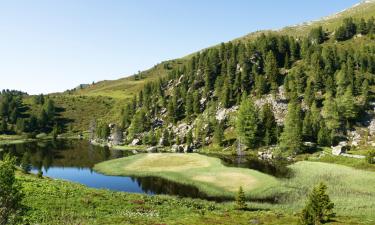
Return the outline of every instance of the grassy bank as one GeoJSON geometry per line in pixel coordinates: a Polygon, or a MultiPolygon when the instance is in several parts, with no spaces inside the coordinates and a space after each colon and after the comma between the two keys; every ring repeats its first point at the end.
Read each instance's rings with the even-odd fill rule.
{"type": "Polygon", "coordinates": [[[96,165],[94,169],[102,173],[110,175],[122,175],[145,176],[157,176],[180,183],[196,186],[202,191],[210,196],[227,197],[234,197],[241,185],[248,197],[261,198],[266,191],[271,187],[277,185],[277,180],[271,176],[252,170],[240,168],[233,168],[224,166],[219,159],[196,154],[155,153],[157,154],[141,154],[133,156],[104,162],[96,165]]]}
{"type": "Polygon", "coordinates": [[[32,175],[26,175],[20,173],[16,176],[21,181],[25,195],[24,203],[29,209],[25,217],[25,222],[32,224],[105,224],[109,225],[114,224],[131,224],[154,225],[158,224],[179,225],[187,225],[194,224],[198,225],[219,224],[225,225],[238,224],[238,225],[251,223],[258,224],[273,224],[277,225],[296,224],[298,220],[296,216],[285,214],[277,210],[270,211],[266,208],[257,209],[252,207],[247,211],[236,211],[232,203],[219,204],[202,200],[190,199],[183,199],[165,196],[151,196],[108,191],[88,188],[82,185],[64,181],[45,178],[40,179],[32,175]]]}

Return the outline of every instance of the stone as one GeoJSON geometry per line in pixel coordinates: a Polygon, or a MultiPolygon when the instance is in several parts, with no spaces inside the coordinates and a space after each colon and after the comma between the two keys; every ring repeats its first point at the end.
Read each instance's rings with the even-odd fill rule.
{"type": "Polygon", "coordinates": [[[133,140],[130,145],[132,146],[139,145],[140,144],[140,140],[136,138],[134,139],[133,140]]]}
{"type": "Polygon", "coordinates": [[[185,153],[189,153],[192,152],[192,147],[187,145],[185,145],[184,147],[183,145],[184,151],[185,153]]]}
{"type": "Polygon", "coordinates": [[[345,141],[340,142],[337,146],[331,146],[332,152],[332,154],[337,156],[342,154],[345,153],[346,153],[348,143],[345,141]]]}
{"type": "Polygon", "coordinates": [[[185,152],[184,151],[184,146],[182,145],[178,145],[174,144],[173,146],[172,144],[171,150],[172,148],[172,152],[179,153],[185,152]]]}
{"type": "Polygon", "coordinates": [[[156,153],[158,150],[159,149],[155,146],[154,146],[147,148],[147,152],[152,153],[156,153]]]}
{"type": "Polygon", "coordinates": [[[273,155],[272,151],[271,150],[268,150],[264,151],[259,151],[258,154],[258,158],[262,160],[272,160],[274,158],[273,155]]]}

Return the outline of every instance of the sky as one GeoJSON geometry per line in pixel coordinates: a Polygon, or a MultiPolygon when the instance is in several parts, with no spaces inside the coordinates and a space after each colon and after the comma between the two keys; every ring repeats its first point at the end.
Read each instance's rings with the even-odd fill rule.
{"type": "Polygon", "coordinates": [[[58,92],[73,88],[81,84],[124,77],[149,68],[162,61],[181,57],[207,47],[239,37],[251,32],[264,29],[277,29],[286,26],[313,20],[341,11],[359,2],[359,0],[329,0],[315,0],[311,1],[291,0],[176,0],[18,0],[0,0],[0,89],[15,89],[25,91],[31,94],[58,92]]]}

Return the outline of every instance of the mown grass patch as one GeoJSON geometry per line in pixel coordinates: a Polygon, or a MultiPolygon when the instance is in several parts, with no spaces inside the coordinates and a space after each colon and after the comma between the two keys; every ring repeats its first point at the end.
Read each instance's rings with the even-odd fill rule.
{"type": "Polygon", "coordinates": [[[234,197],[241,185],[249,198],[261,198],[266,190],[272,186],[277,185],[277,180],[269,175],[263,174],[257,171],[248,169],[228,167],[224,166],[219,159],[202,155],[195,154],[155,153],[157,154],[141,154],[133,156],[104,162],[96,165],[94,169],[102,173],[110,175],[152,176],[157,176],[180,183],[194,186],[198,188],[209,196],[216,197],[234,197]]]}

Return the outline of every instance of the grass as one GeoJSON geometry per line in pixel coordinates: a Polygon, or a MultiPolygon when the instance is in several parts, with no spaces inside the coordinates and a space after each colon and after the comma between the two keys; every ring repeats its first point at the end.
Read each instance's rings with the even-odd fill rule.
{"type": "MultiPolygon", "coordinates": [[[[367,159],[361,159],[353,158],[342,156],[336,156],[332,155],[331,150],[330,148],[323,148],[322,151],[312,155],[306,155],[303,157],[310,161],[319,162],[323,162],[327,163],[343,165],[357,169],[366,170],[375,172],[375,164],[370,164],[365,160],[367,159]]],[[[365,155],[369,152],[370,148],[362,147],[360,148],[356,148],[355,150],[351,150],[347,153],[357,155],[365,155]]]]}
{"type": "MultiPolygon", "coordinates": [[[[25,224],[87,224],[94,225],[98,224],[119,225],[135,224],[150,225],[159,225],[163,224],[174,225],[207,225],[214,224],[229,225],[236,224],[240,225],[255,224],[280,225],[290,225],[297,224],[298,220],[298,215],[264,205],[249,204],[249,210],[243,211],[234,210],[234,205],[232,202],[224,203],[218,203],[195,199],[181,198],[166,196],[150,196],[137,194],[133,194],[88,188],[82,185],[70,182],[45,178],[40,179],[33,175],[27,175],[22,173],[18,173],[17,178],[21,183],[25,194],[24,203],[29,209],[24,217],[25,224]]],[[[327,224],[334,225],[374,224],[369,220],[339,215],[336,220],[327,224]]]]}
{"type": "Polygon", "coordinates": [[[235,224],[242,225],[248,224],[252,221],[259,224],[282,225],[297,224],[297,216],[285,214],[277,210],[271,211],[264,209],[259,209],[251,208],[247,211],[238,211],[233,209],[234,207],[233,203],[217,203],[194,199],[182,199],[174,197],[164,196],[150,196],[137,194],[133,194],[88,188],[82,185],[65,181],[46,178],[40,179],[35,176],[18,173],[17,178],[21,182],[25,196],[24,203],[29,209],[24,218],[25,224],[88,224],[92,225],[101,224],[131,224],[154,225],[160,224],[177,225],[188,225],[192,224],[201,225],[218,224],[227,225],[235,224]]]}
{"type": "Polygon", "coordinates": [[[0,146],[2,145],[19,144],[34,141],[34,139],[27,138],[25,135],[0,135],[0,146]]]}
{"type": "Polygon", "coordinates": [[[96,165],[94,169],[102,173],[110,175],[154,176],[160,177],[180,183],[196,186],[203,192],[212,197],[234,197],[241,185],[248,197],[259,197],[268,188],[277,184],[276,179],[271,176],[253,170],[238,168],[227,167],[223,165],[219,159],[196,154],[156,153],[154,154],[140,154],[133,156],[104,162],[96,165]]]}
{"type": "Polygon", "coordinates": [[[301,161],[289,166],[294,174],[292,178],[277,180],[269,176],[249,169],[229,168],[224,166],[216,159],[195,154],[149,154],[141,154],[134,156],[105,162],[96,165],[95,169],[106,174],[115,175],[156,176],[182,183],[193,185],[209,195],[214,196],[232,196],[238,186],[243,186],[247,195],[255,201],[251,204],[257,208],[267,208],[276,211],[281,211],[293,214],[298,213],[304,205],[308,194],[320,181],[327,184],[330,197],[335,204],[335,211],[340,218],[349,217],[356,219],[361,219],[364,224],[375,224],[375,188],[375,179],[374,172],[361,170],[342,165],[318,162],[301,161]],[[261,200],[276,199],[275,205],[261,200]]]}
{"type": "Polygon", "coordinates": [[[322,181],[328,185],[328,192],[332,200],[335,204],[335,210],[338,215],[359,218],[369,224],[375,224],[375,214],[373,213],[375,209],[375,176],[374,172],[360,170],[341,165],[318,162],[312,162],[302,161],[290,166],[294,173],[294,177],[283,181],[281,185],[273,189],[274,192],[284,192],[284,198],[281,205],[275,207],[282,208],[288,211],[295,212],[299,211],[304,204],[306,198],[312,187],[322,181]]]}

